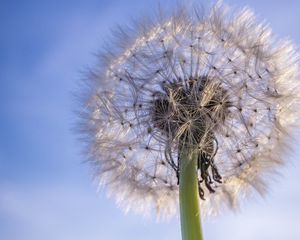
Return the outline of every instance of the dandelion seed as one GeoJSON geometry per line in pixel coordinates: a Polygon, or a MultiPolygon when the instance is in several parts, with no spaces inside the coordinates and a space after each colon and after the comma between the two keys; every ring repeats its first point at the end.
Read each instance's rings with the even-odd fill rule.
{"type": "Polygon", "coordinates": [[[299,104],[298,57],[292,44],[287,41],[275,41],[270,29],[266,25],[257,23],[253,14],[248,8],[232,15],[220,4],[213,7],[209,14],[201,17],[193,11],[181,8],[177,13],[156,23],[148,24],[140,24],[126,34],[123,30],[118,33],[118,43],[102,54],[103,60],[98,71],[90,75],[90,86],[83,105],[83,121],[82,130],[87,136],[91,161],[95,167],[95,174],[122,208],[148,215],[154,208],[159,216],[171,216],[177,213],[180,177],[181,149],[189,147],[197,157],[197,180],[202,214],[207,215],[216,214],[224,207],[237,208],[240,200],[252,192],[265,193],[269,174],[279,169],[284,162],[290,141],[290,136],[299,120],[299,104]]]}

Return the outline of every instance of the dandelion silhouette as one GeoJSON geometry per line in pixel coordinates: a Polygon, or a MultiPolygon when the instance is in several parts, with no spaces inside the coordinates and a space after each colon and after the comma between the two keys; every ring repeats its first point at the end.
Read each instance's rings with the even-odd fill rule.
{"type": "MultiPolygon", "coordinates": [[[[223,4],[216,4],[206,16],[179,6],[177,12],[156,22],[139,23],[127,31],[121,29],[117,34],[117,39],[108,49],[99,54],[101,62],[88,77],[89,86],[83,102],[82,129],[88,140],[88,151],[91,161],[95,168],[95,175],[122,208],[145,214],[155,209],[159,216],[171,216],[177,213],[180,198],[180,209],[184,213],[186,205],[192,205],[196,207],[191,214],[199,218],[199,197],[202,215],[217,214],[223,207],[237,208],[241,199],[253,192],[264,194],[267,188],[266,179],[284,163],[286,150],[290,142],[290,135],[299,117],[299,106],[298,57],[290,41],[275,41],[268,26],[257,22],[253,13],[248,8],[233,14],[223,4]]],[[[181,213],[182,221],[191,224],[187,218],[194,218],[187,214],[181,213]]],[[[186,229],[182,226],[183,236],[187,236],[186,229]]],[[[191,236],[183,239],[201,239],[191,236]]]]}

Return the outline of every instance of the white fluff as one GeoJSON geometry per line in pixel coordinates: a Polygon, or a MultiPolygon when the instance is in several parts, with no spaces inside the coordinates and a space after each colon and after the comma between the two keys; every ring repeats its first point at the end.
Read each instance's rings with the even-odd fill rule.
{"type": "MultiPolygon", "coordinates": [[[[117,204],[127,211],[131,210],[146,215],[155,210],[160,217],[172,216],[178,212],[178,190],[176,174],[165,159],[165,148],[170,148],[174,158],[177,158],[177,145],[153,126],[151,118],[152,94],[160,90],[163,81],[168,81],[173,79],[185,81],[191,77],[207,76],[226,90],[233,105],[228,113],[223,111],[222,107],[211,112],[219,122],[207,127],[213,130],[219,145],[214,161],[223,179],[223,183],[215,186],[215,194],[205,193],[206,200],[201,202],[201,210],[204,215],[216,214],[225,207],[237,208],[240,200],[255,191],[264,194],[267,187],[266,181],[270,174],[277,171],[286,160],[285,155],[290,145],[290,138],[299,120],[299,98],[298,57],[292,44],[287,41],[276,41],[269,27],[256,21],[254,14],[248,9],[232,14],[219,4],[212,8],[209,14],[199,17],[195,11],[181,8],[173,15],[154,23],[147,22],[139,23],[130,30],[120,30],[117,34],[117,41],[113,41],[106,51],[99,54],[100,63],[88,77],[89,88],[84,92],[85,98],[83,102],[81,128],[87,139],[89,159],[95,168],[95,175],[101,185],[105,185],[109,195],[116,199],[117,204]],[[225,114],[227,119],[222,122],[220,116],[225,114]]],[[[205,104],[205,98],[210,99],[216,88],[212,84],[200,104],[205,104]]],[[[168,99],[176,106],[176,92],[172,99],[168,99]]],[[[187,132],[182,127],[181,132],[187,132]]]]}

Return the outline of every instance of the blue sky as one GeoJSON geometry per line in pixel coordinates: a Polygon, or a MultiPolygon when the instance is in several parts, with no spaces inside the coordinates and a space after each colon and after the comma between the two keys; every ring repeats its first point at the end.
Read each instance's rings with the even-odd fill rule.
{"type": "MultiPolygon", "coordinates": [[[[85,157],[81,155],[82,145],[78,142],[71,129],[74,123],[76,103],[71,93],[77,89],[77,82],[82,76],[82,71],[95,63],[95,53],[99,50],[115,25],[130,23],[131,18],[153,13],[158,5],[158,0],[106,1],[8,1],[2,0],[0,4],[0,190],[0,240],[94,240],[141,239],[180,240],[180,227],[178,218],[166,223],[157,223],[153,220],[130,214],[125,215],[113,202],[105,197],[105,192],[96,193],[96,187],[91,180],[91,172],[88,166],[82,163],[85,157]]],[[[288,158],[290,162],[282,171],[282,176],[278,176],[272,184],[270,192],[265,199],[254,199],[245,203],[242,212],[237,214],[226,212],[221,216],[204,222],[204,231],[205,239],[256,240],[270,239],[275,240],[283,239],[300,240],[300,174],[299,149],[288,158]]],[[[225,2],[236,7],[247,5],[253,9],[261,19],[267,19],[278,38],[288,36],[299,46],[300,42],[299,20],[300,1],[294,0],[261,1],[229,0],[225,2]]],[[[177,1],[165,0],[160,4],[167,8],[174,6],[177,1]]],[[[299,145],[299,137],[293,146],[299,145]]],[[[202,0],[204,6],[209,2],[202,0]]]]}

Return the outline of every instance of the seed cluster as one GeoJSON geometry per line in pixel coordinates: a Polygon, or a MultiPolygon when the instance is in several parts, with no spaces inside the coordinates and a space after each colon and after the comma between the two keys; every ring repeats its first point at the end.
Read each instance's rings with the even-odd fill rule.
{"type": "Polygon", "coordinates": [[[101,184],[107,186],[109,195],[114,196],[117,202],[122,208],[146,214],[155,208],[158,215],[169,216],[177,213],[180,151],[185,143],[198,152],[198,165],[199,195],[206,201],[201,201],[203,215],[215,214],[225,206],[236,208],[240,199],[254,192],[265,194],[267,186],[266,181],[270,173],[279,168],[284,162],[283,156],[290,142],[289,136],[299,118],[299,106],[298,57],[292,44],[286,41],[276,42],[267,26],[257,23],[254,15],[248,8],[231,15],[220,5],[215,5],[208,14],[200,17],[199,12],[182,8],[171,16],[167,16],[154,23],[141,23],[128,30],[121,29],[117,34],[117,45],[114,40],[105,52],[100,54],[101,64],[88,76],[89,84],[83,100],[81,129],[87,140],[89,157],[101,184]]]}

